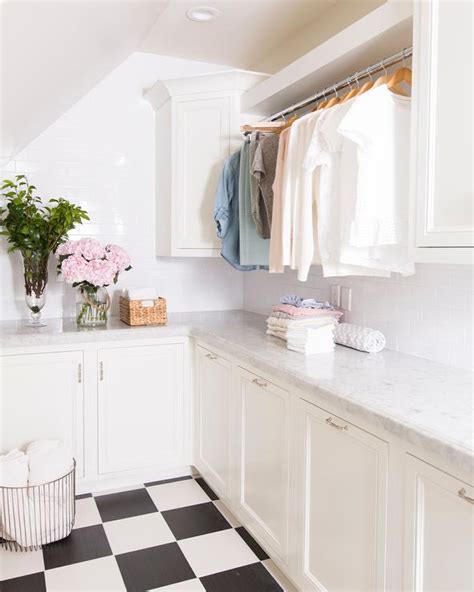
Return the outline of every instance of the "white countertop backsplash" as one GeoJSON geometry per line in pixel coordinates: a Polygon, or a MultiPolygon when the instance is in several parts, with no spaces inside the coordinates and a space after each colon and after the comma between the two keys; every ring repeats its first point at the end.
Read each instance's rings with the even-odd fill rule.
{"type": "Polygon", "coordinates": [[[192,336],[225,353],[238,357],[243,362],[272,376],[276,379],[309,394],[317,392],[319,400],[324,400],[333,408],[337,407],[358,416],[418,446],[423,447],[464,469],[472,470],[474,455],[473,430],[473,374],[466,370],[457,369],[420,358],[388,350],[375,354],[364,353],[340,346],[332,353],[305,357],[298,353],[287,350],[285,341],[265,335],[265,316],[241,311],[178,313],[169,315],[169,324],[164,327],[129,327],[116,318],[111,318],[106,328],[78,330],[73,319],[48,319],[46,328],[30,329],[22,322],[0,322],[0,347],[4,349],[42,346],[176,336],[192,336]]]}

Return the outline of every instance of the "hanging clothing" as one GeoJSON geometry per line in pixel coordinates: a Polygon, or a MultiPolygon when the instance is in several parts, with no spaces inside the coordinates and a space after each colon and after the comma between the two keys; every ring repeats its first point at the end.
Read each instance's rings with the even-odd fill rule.
{"type": "Polygon", "coordinates": [[[341,259],[348,262],[356,260],[362,261],[374,268],[380,268],[410,276],[416,272],[408,241],[410,113],[411,98],[394,93],[384,85],[369,91],[356,99],[338,127],[338,132],[353,141],[356,148],[357,174],[355,206],[349,231],[348,245],[342,250],[341,259]]]}
{"type": "Polygon", "coordinates": [[[268,237],[263,236],[262,221],[258,216],[258,211],[261,198],[261,189],[257,178],[252,173],[252,164],[254,160],[257,148],[260,142],[263,138],[263,134],[257,131],[251,133],[250,138],[249,152],[250,174],[251,172],[250,181],[251,205],[252,216],[258,233],[263,239],[268,237]]]}
{"type": "Polygon", "coordinates": [[[251,183],[256,182],[259,189],[255,203],[252,195],[252,213],[257,232],[262,238],[270,238],[273,204],[273,184],[275,177],[275,173],[279,142],[279,134],[270,134],[262,137],[256,147],[253,157],[252,156],[252,145],[250,152],[251,173],[252,177],[251,183]]]}
{"type": "Polygon", "coordinates": [[[315,127],[322,112],[314,112],[302,117],[299,121],[295,122],[292,127],[299,123],[295,129],[296,141],[294,145],[294,169],[292,170],[293,182],[290,192],[293,211],[292,223],[291,268],[298,270],[297,279],[306,282],[311,265],[320,260],[317,235],[318,231],[318,220],[317,197],[319,189],[319,172],[310,171],[302,166],[315,127]]]}
{"type": "Polygon", "coordinates": [[[315,126],[303,164],[307,171],[320,171],[319,185],[316,191],[318,214],[318,224],[317,237],[324,277],[332,277],[352,275],[358,275],[389,277],[390,273],[383,270],[374,270],[357,264],[353,265],[341,262],[341,251],[345,240],[347,222],[351,220],[352,204],[354,202],[357,177],[357,167],[355,146],[338,133],[337,128],[341,120],[351,107],[355,99],[346,102],[318,112],[320,114],[315,126]]]}
{"type": "Polygon", "coordinates": [[[283,191],[285,172],[285,166],[288,142],[291,128],[287,128],[280,133],[278,150],[275,171],[275,176],[273,184],[273,204],[271,230],[269,253],[269,269],[270,273],[284,273],[283,252],[283,237],[288,231],[286,227],[289,222],[286,209],[284,209],[283,198],[283,191]]]}
{"type": "Polygon", "coordinates": [[[218,182],[215,200],[214,217],[217,228],[217,236],[222,240],[221,251],[221,256],[226,260],[235,268],[241,271],[248,271],[256,269],[256,266],[240,264],[239,218],[239,177],[241,154],[240,150],[233,154],[226,160],[218,182]]]}
{"type": "Polygon", "coordinates": [[[338,132],[353,141],[357,146],[358,170],[356,211],[351,230],[350,245],[368,247],[400,244],[405,241],[407,228],[409,152],[410,140],[410,98],[391,92],[385,84],[363,94],[352,103],[351,108],[338,127],[338,132]]]}
{"type": "Polygon", "coordinates": [[[241,151],[239,174],[239,219],[240,241],[240,265],[251,265],[268,266],[269,258],[269,241],[263,239],[258,235],[253,221],[251,209],[250,174],[250,165],[249,158],[250,140],[246,139],[243,144],[241,151]]]}

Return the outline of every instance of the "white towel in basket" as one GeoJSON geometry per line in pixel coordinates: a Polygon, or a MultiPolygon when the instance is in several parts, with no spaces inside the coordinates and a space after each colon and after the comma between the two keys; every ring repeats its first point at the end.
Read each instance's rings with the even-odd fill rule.
{"type": "Polygon", "coordinates": [[[22,487],[27,485],[28,477],[28,459],[24,452],[17,449],[13,449],[8,454],[0,456],[0,486],[5,487],[22,487]]]}
{"type": "Polygon", "coordinates": [[[29,464],[29,470],[28,485],[37,485],[50,482],[60,478],[69,472],[72,468],[73,463],[71,451],[59,440],[38,440],[29,444],[26,452],[29,464]]]}
{"type": "Polygon", "coordinates": [[[341,323],[336,325],[334,338],[336,343],[355,349],[371,353],[377,353],[384,349],[386,342],[384,335],[379,331],[366,327],[345,323],[341,323]]]}

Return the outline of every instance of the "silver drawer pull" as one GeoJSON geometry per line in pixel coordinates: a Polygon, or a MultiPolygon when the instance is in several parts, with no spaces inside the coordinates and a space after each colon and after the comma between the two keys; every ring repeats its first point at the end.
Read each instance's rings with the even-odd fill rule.
{"type": "Polygon", "coordinates": [[[262,388],[266,388],[268,385],[268,383],[257,378],[254,378],[252,381],[253,383],[262,388]]]}
{"type": "Polygon", "coordinates": [[[206,356],[208,358],[211,360],[216,360],[217,358],[217,356],[210,353],[207,353],[206,356]]]}
{"type": "Polygon", "coordinates": [[[458,496],[463,499],[469,503],[474,505],[474,498],[470,497],[466,494],[466,490],[465,488],[461,488],[458,492],[458,496]]]}
{"type": "Polygon", "coordinates": [[[104,366],[103,361],[100,361],[99,366],[99,380],[102,381],[104,380],[104,366]]]}
{"type": "Polygon", "coordinates": [[[326,423],[338,430],[348,430],[348,425],[340,425],[337,423],[333,421],[332,417],[328,417],[326,420],[326,423]]]}

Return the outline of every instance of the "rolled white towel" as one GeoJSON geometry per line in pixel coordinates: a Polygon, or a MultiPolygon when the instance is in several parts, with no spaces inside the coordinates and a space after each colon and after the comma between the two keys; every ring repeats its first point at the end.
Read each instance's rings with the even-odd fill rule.
{"type": "Polygon", "coordinates": [[[17,449],[15,449],[4,455],[0,456],[0,486],[7,487],[26,487],[28,483],[28,459],[24,452],[17,449]]]}
{"type": "Polygon", "coordinates": [[[71,452],[61,441],[55,440],[39,440],[29,444],[27,448],[27,452],[29,467],[29,476],[28,481],[29,485],[37,485],[47,483],[56,480],[63,476],[71,470],[73,466],[73,461],[71,452]]]}
{"type": "Polygon", "coordinates": [[[370,353],[376,353],[382,351],[386,344],[385,336],[379,331],[366,327],[345,323],[341,323],[335,327],[335,343],[370,353]]]}

